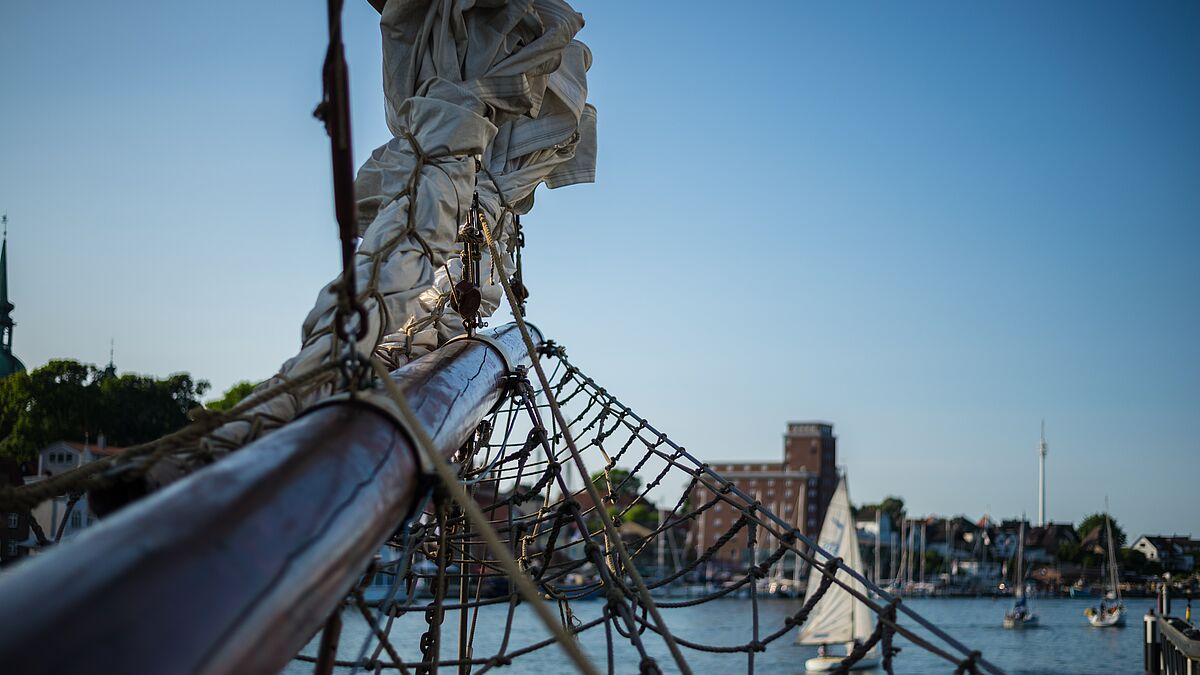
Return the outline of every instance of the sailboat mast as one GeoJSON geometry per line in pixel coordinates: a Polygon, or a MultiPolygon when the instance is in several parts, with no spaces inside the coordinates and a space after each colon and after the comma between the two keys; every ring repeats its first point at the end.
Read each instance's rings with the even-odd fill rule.
{"type": "Polygon", "coordinates": [[[908,528],[908,546],[906,576],[907,583],[911,585],[914,581],[915,577],[915,559],[916,531],[915,522],[910,522],[908,528]]]}
{"type": "Polygon", "coordinates": [[[1115,551],[1118,544],[1113,538],[1109,513],[1108,497],[1105,497],[1105,518],[1106,536],[1108,552],[1109,574],[1114,594],[1118,602],[1120,602],[1120,590],[1115,551]]]}
{"type": "Polygon", "coordinates": [[[1016,587],[1015,591],[1016,597],[1020,598],[1024,597],[1024,581],[1023,558],[1024,538],[1025,526],[1024,528],[1024,517],[1019,527],[1017,559],[1017,565],[1015,581],[1016,587]]]}
{"type": "MultiPolygon", "coordinates": [[[[663,573],[664,569],[666,540],[665,536],[659,535],[657,543],[657,548],[656,563],[658,568],[657,572],[660,577],[665,576],[663,573]]],[[[658,518],[659,527],[665,526],[665,512],[662,508],[657,510],[658,518]]]]}
{"type": "Polygon", "coordinates": [[[921,529],[920,579],[920,583],[924,584],[926,579],[926,522],[922,522],[921,529]]]}
{"type": "MultiPolygon", "coordinates": [[[[783,566],[783,558],[781,557],[775,564],[772,569],[769,577],[772,581],[777,582],[782,578],[783,566]]],[[[774,512],[777,514],[781,513],[780,504],[777,500],[774,505],[774,512]]]]}
{"type": "Polygon", "coordinates": [[[882,533],[881,526],[881,511],[877,505],[876,512],[876,529],[874,557],[874,581],[877,585],[880,584],[881,563],[881,537],[882,533]]]}
{"type": "MultiPolygon", "coordinates": [[[[800,531],[800,524],[803,517],[803,511],[802,507],[805,488],[802,486],[797,492],[797,500],[795,508],[795,516],[794,527],[800,531]]],[[[794,562],[793,571],[793,588],[798,589],[799,587],[802,563],[802,559],[797,551],[793,555],[794,562]]]]}

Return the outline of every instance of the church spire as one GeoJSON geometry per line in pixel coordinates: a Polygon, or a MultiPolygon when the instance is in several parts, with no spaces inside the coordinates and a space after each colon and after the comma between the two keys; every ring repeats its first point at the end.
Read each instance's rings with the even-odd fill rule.
{"type": "Polygon", "coordinates": [[[0,249],[0,332],[0,348],[7,354],[11,354],[12,329],[15,324],[11,317],[11,313],[15,306],[9,301],[7,281],[7,213],[0,217],[0,223],[3,227],[3,243],[0,249]]]}
{"type": "Polygon", "coordinates": [[[7,228],[8,222],[7,213],[0,217],[0,223],[3,227],[3,243],[0,247],[0,378],[25,370],[24,365],[12,353],[12,336],[15,323],[10,315],[15,305],[9,300],[7,280],[7,228]]]}

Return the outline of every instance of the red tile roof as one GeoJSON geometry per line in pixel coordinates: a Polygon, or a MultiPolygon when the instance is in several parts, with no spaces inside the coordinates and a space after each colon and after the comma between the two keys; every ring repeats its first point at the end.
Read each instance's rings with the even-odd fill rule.
{"type": "Polygon", "coordinates": [[[108,446],[102,448],[95,444],[86,444],[77,442],[65,441],[67,445],[79,451],[89,451],[96,455],[105,456],[118,455],[125,451],[126,447],[108,446]]]}

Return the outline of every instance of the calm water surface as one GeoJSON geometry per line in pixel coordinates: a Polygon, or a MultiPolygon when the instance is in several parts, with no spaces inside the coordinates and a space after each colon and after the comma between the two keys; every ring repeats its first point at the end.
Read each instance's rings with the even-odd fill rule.
{"type": "MultiPolygon", "coordinates": [[[[1127,604],[1129,614],[1126,628],[1096,629],[1088,625],[1082,611],[1094,601],[1079,599],[1034,599],[1032,608],[1040,617],[1041,627],[1023,630],[1004,630],[1000,620],[1012,601],[985,599],[908,599],[906,603],[972,649],[980,649],[986,658],[1012,675],[1134,674],[1142,672],[1142,615],[1152,604],[1152,599],[1131,599],[1127,604]]],[[[719,645],[745,643],[750,637],[752,611],[749,600],[719,600],[694,608],[666,610],[665,619],[675,635],[697,642],[719,645]]],[[[815,648],[794,644],[794,635],[785,635],[754,658],[757,673],[804,673],[804,661],[817,653],[815,648]]],[[[896,644],[904,649],[895,661],[897,674],[953,673],[953,666],[898,637],[896,644]]],[[[481,607],[476,635],[476,655],[494,655],[503,636],[507,606],[481,607]]],[[[572,672],[568,662],[555,645],[513,660],[513,665],[495,672],[538,672],[546,674],[572,672]]],[[[389,632],[402,657],[418,661],[418,640],[426,625],[419,611],[396,620],[389,632]]],[[[684,649],[685,656],[695,673],[733,673],[746,671],[747,655],[716,655],[684,649]]],[[[531,610],[518,607],[509,650],[538,641],[548,636],[531,610]]],[[[355,658],[369,630],[360,616],[347,611],[339,652],[340,659],[355,658]]],[[[782,626],[783,619],[800,606],[800,600],[773,600],[759,603],[763,635],[782,626]]],[[[602,625],[583,634],[581,644],[602,671],[607,647],[602,625]]],[[[638,663],[635,651],[616,635],[616,673],[636,673],[638,663]]],[[[443,628],[443,657],[452,659],[456,653],[458,613],[448,611],[443,628]]],[[[647,636],[648,648],[666,672],[677,672],[662,642],[647,636]]],[[[597,600],[572,603],[577,616],[584,621],[598,617],[602,606],[597,600]]],[[[290,675],[311,672],[311,664],[294,662],[284,672],[290,675]]],[[[315,638],[303,653],[314,654],[318,643],[315,638]]],[[[882,671],[865,670],[856,672],[882,675],[882,671]]]]}

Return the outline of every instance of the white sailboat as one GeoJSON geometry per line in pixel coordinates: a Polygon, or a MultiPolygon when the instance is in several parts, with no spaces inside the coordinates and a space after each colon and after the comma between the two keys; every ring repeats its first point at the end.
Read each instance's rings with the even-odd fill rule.
{"type": "Polygon", "coordinates": [[[1037,626],[1039,617],[1028,608],[1025,596],[1024,543],[1025,531],[1023,518],[1019,528],[1018,541],[1018,547],[1016,561],[1017,568],[1014,580],[1014,604],[1012,609],[1004,615],[1003,624],[1004,628],[1023,628],[1037,626]]]}
{"type": "Polygon", "coordinates": [[[1084,612],[1091,625],[1097,627],[1120,627],[1125,625],[1125,613],[1120,594],[1120,588],[1119,575],[1115,553],[1117,545],[1113,538],[1108,512],[1107,497],[1105,503],[1105,518],[1107,558],[1107,566],[1105,584],[1105,592],[1101,599],[1098,608],[1089,608],[1084,612]],[[1105,600],[1115,600],[1115,604],[1107,604],[1105,600]]]}
{"type": "MultiPolygon", "coordinates": [[[[875,618],[871,610],[843,588],[835,584],[828,589],[799,630],[798,643],[822,646],[822,655],[805,661],[807,671],[823,672],[836,669],[853,648],[855,643],[865,641],[873,631],[875,618]],[[839,656],[829,655],[824,652],[829,646],[845,642],[847,653],[839,656]]],[[[835,556],[840,556],[846,566],[862,574],[864,570],[853,520],[851,516],[847,482],[843,475],[829,505],[818,542],[821,547],[835,556]]],[[[820,584],[822,573],[815,567],[810,571],[805,602],[813,595],[820,584]]],[[[851,669],[863,669],[877,666],[881,659],[873,649],[851,669]]],[[[839,579],[858,592],[866,596],[866,590],[862,583],[845,575],[838,575],[839,579]]]]}

